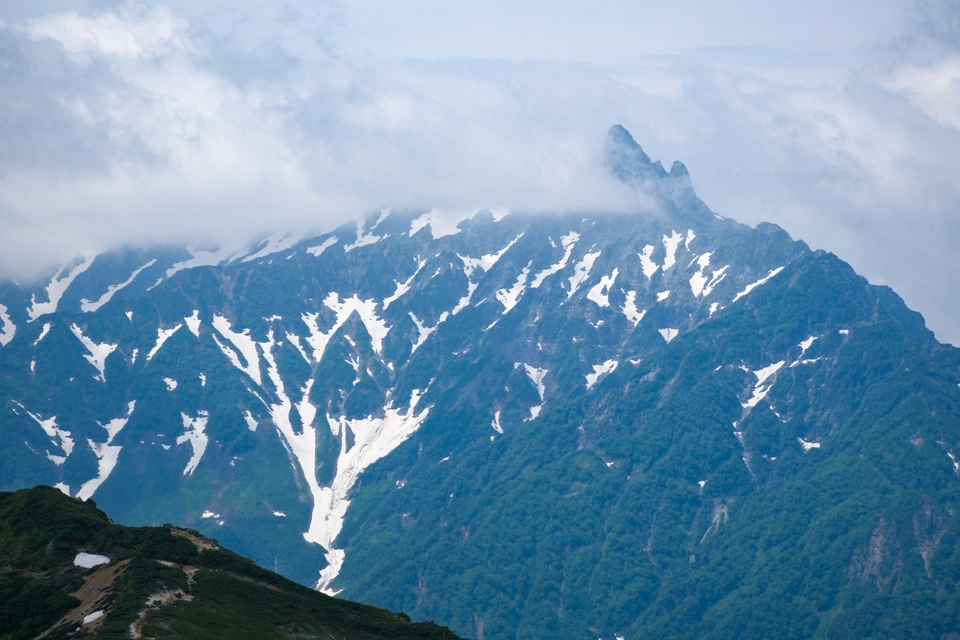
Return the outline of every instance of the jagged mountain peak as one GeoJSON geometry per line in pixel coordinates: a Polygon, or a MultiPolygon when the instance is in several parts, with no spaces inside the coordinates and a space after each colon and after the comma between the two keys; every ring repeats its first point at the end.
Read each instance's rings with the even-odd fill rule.
{"type": "Polygon", "coordinates": [[[674,184],[678,183],[692,190],[689,173],[683,163],[679,161],[674,162],[669,172],[664,169],[660,161],[652,161],[626,128],[619,124],[615,124],[609,129],[603,149],[604,166],[612,175],[622,182],[633,185],[670,179],[674,184]]]}

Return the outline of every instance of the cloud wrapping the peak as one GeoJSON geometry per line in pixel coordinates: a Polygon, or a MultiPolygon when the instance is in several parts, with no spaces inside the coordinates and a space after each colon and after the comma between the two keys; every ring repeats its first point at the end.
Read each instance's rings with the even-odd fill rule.
{"type": "Polygon", "coordinates": [[[954,320],[960,304],[942,295],[942,282],[960,280],[954,247],[960,240],[960,190],[953,168],[960,139],[960,12],[949,0],[852,0],[841,7],[818,0],[817,11],[800,14],[789,4],[736,0],[722,11],[704,2],[685,8],[602,2],[591,11],[562,0],[545,19],[539,4],[516,8],[467,2],[459,7],[419,0],[400,12],[384,3],[243,0],[160,3],[53,0],[0,7],[0,273],[22,277],[84,250],[104,250],[122,244],[222,240],[231,244],[278,229],[322,230],[382,206],[471,210],[484,205],[531,211],[640,210],[650,206],[605,175],[599,155],[608,126],[623,122],[653,160],[685,162],[699,195],[716,211],[747,223],[774,221],[817,248],[833,250],[873,281],[891,285],[926,316],[939,338],[960,342],[954,320]],[[824,28],[810,35],[813,14],[824,28]]]}

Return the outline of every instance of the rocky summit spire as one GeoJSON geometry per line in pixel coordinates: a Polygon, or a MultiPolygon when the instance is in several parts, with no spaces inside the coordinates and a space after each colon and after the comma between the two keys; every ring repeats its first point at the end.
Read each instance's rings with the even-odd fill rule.
{"type": "Polygon", "coordinates": [[[669,172],[665,170],[659,161],[652,161],[623,125],[616,124],[609,129],[604,145],[604,167],[615,177],[622,182],[640,189],[648,193],[657,193],[665,198],[682,204],[684,208],[709,211],[699,200],[694,192],[689,174],[685,166],[679,161],[674,162],[669,172]]]}
{"type": "Polygon", "coordinates": [[[621,181],[628,183],[665,178],[668,174],[659,162],[654,163],[626,129],[621,125],[617,124],[610,128],[604,146],[604,164],[607,170],[621,181]]]}

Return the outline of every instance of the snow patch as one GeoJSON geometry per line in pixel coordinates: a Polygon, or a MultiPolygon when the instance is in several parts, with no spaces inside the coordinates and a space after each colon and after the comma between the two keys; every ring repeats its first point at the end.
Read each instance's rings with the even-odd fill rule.
{"type": "Polygon", "coordinates": [[[73,562],[74,566],[85,568],[92,568],[104,564],[110,563],[110,558],[102,555],[83,552],[77,554],[73,562]]]}
{"type": "Polygon", "coordinates": [[[669,298],[671,291],[669,290],[665,290],[667,291],[659,292],[657,294],[657,301],[660,302],[665,300],[669,298]]]}
{"type": "Polygon", "coordinates": [[[146,360],[148,363],[160,349],[166,341],[182,327],[182,324],[178,324],[171,329],[163,329],[162,327],[158,328],[158,337],[155,345],[147,355],[146,360]]]}
{"type": "Polygon", "coordinates": [[[522,232],[521,234],[500,251],[495,254],[489,254],[476,258],[465,257],[457,254],[463,263],[464,272],[468,279],[468,289],[467,293],[457,304],[451,312],[451,315],[456,315],[469,305],[473,294],[477,288],[478,284],[472,281],[472,275],[475,270],[479,268],[486,272],[523,236],[522,232]]]}
{"type": "Polygon", "coordinates": [[[804,452],[808,451],[812,449],[818,449],[821,447],[821,443],[817,442],[808,442],[803,439],[798,437],[798,441],[801,445],[804,451],[804,452]]]}
{"type": "Polygon", "coordinates": [[[356,295],[341,301],[338,293],[330,292],[324,301],[324,305],[334,311],[336,315],[336,319],[329,331],[324,332],[319,329],[317,321],[319,313],[307,313],[302,316],[302,320],[307,326],[310,333],[306,340],[313,350],[313,358],[316,363],[320,362],[327,345],[334,334],[345,323],[352,313],[357,312],[371,337],[373,350],[379,355],[382,351],[383,340],[390,329],[383,320],[378,317],[376,313],[377,302],[373,299],[362,300],[356,295]]]}
{"type": "Polygon", "coordinates": [[[456,315],[461,311],[468,306],[478,285],[468,280],[468,290],[466,295],[459,300],[457,304],[451,312],[452,315],[456,315]]]}
{"type": "Polygon", "coordinates": [[[392,214],[392,208],[382,208],[378,218],[371,228],[372,231],[379,227],[382,222],[388,217],[392,214]]]}
{"type": "Polygon", "coordinates": [[[516,281],[510,289],[501,289],[496,291],[496,297],[504,307],[503,315],[507,313],[517,304],[525,289],[525,284],[530,271],[530,266],[533,264],[531,260],[527,266],[523,268],[516,281]]]}
{"type": "Polygon", "coordinates": [[[152,266],[156,263],[156,259],[149,260],[149,262],[133,271],[130,277],[122,283],[114,285],[110,285],[105,293],[95,302],[85,299],[81,299],[81,310],[84,312],[95,312],[112,299],[114,294],[131,284],[142,271],[152,266]]]}
{"type": "Polygon", "coordinates": [[[184,470],[182,475],[192,475],[200,461],[208,443],[208,437],[204,432],[207,424],[209,413],[206,411],[201,410],[194,419],[185,413],[181,412],[182,419],[185,433],[176,439],[176,443],[178,446],[189,441],[191,445],[193,453],[184,470]]]}
{"type": "Polygon", "coordinates": [[[574,274],[568,280],[570,287],[567,297],[568,301],[572,297],[579,287],[586,279],[596,260],[602,252],[598,251],[593,253],[586,253],[583,259],[574,266],[574,274]]]}
{"type": "Polygon", "coordinates": [[[355,242],[349,245],[343,245],[344,252],[347,253],[355,249],[377,243],[377,242],[389,236],[378,236],[371,233],[364,235],[364,228],[365,222],[363,219],[359,219],[356,224],[357,225],[356,240],[355,242]]]}
{"type": "Polygon", "coordinates": [[[132,401],[127,404],[127,411],[125,415],[100,425],[107,433],[107,440],[103,443],[96,443],[88,438],[87,442],[97,459],[98,465],[98,476],[81,485],[76,495],[78,499],[85,500],[91,498],[99,487],[109,476],[115,467],[122,447],[112,445],[114,438],[127,424],[135,408],[136,402],[132,401]]]}
{"type": "MultiPolygon", "coordinates": [[[[692,292],[695,297],[699,296],[702,292],[708,280],[707,276],[703,274],[704,265],[701,264],[699,270],[689,280],[692,292]]],[[[700,257],[700,261],[705,257],[709,263],[710,253],[707,253],[700,257]]]]}
{"type": "Polygon", "coordinates": [[[32,346],[37,346],[49,332],[51,327],[51,323],[44,323],[38,338],[34,341],[32,346]]]}
{"type": "Polygon", "coordinates": [[[672,328],[664,328],[658,330],[663,339],[668,343],[672,341],[679,333],[678,329],[672,328]]]}
{"type": "Polygon", "coordinates": [[[258,421],[253,417],[252,413],[248,410],[243,413],[243,416],[248,428],[251,432],[255,432],[258,425],[258,421]]]}
{"type": "Polygon", "coordinates": [[[88,624],[93,622],[103,617],[105,614],[104,610],[98,610],[84,616],[82,624],[88,624]]]}
{"type": "MultiPolygon", "coordinates": [[[[214,251],[201,250],[194,247],[188,247],[187,250],[191,255],[189,259],[172,265],[166,272],[166,278],[170,278],[176,273],[182,270],[187,269],[204,266],[215,266],[226,260],[230,259],[236,252],[235,248],[223,246],[214,251]]],[[[161,283],[162,279],[154,285],[161,283]]]]}
{"type": "MultiPolygon", "coordinates": [[[[539,288],[545,278],[557,273],[563,269],[567,264],[574,248],[580,238],[580,234],[572,231],[561,237],[561,243],[564,249],[564,255],[561,260],[557,263],[538,273],[531,284],[531,288],[539,288]]],[[[555,244],[550,239],[551,244],[555,247],[555,244]]]]}
{"type": "Polygon", "coordinates": [[[842,335],[849,335],[850,331],[846,329],[842,329],[838,332],[842,335]]]}
{"type": "Polygon", "coordinates": [[[286,515],[284,512],[278,511],[274,511],[273,514],[276,517],[286,517],[286,515]]]}
{"type": "Polygon", "coordinates": [[[500,420],[501,411],[497,410],[494,415],[494,419],[491,423],[491,427],[500,434],[504,433],[500,420]]]}
{"type": "Polygon", "coordinates": [[[191,333],[192,333],[199,338],[199,332],[201,321],[199,317],[199,311],[194,309],[192,315],[184,318],[186,324],[191,333]]]}
{"type": "Polygon", "coordinates": [[[425,265],[427,261],[421,260],[417,260],[417,267],[413,275],[411,275],[403,284],[395,280],[396,288],[395,293],[383,300],[382,306],[383,310],[386,310],[390,304],[409,291],[411,284],[414,279],[425,265]]]}
{"type": "Polygon", "coordinates": [[[478,267],[485,272],[489,271],[512,246],[524,236],[523,232],[497,253],[483,255],[479,258],[473,258],[467,257],[457,254],[463,263],[464,271],[469,280],[474,272],[478,267]]]}
{"type": "Polygon", "coordinates": [[[168,391],[172,391],[176,389],[178,385],[177,381],[171,378],[162,378],[165,383],[168,391]]]}
{"type": "Polygon", "coordinates": [[[643,318],[647,310],[639,310],[636,305],[636,300],[637,292],[632,290],[627,292],[624,306],[622,310],[628,320],[632,322],[635,328],[643,318]]]}
{"type": "Polygon", "coordinates": [[[780,361],[762,369],[752,372],[757,378],[757,382],[755,386],[751,398],[745,403],[741,403],[744,408],[753,408],[767,395],[776,380],[771,378],[783,365],[785,361],[780,361]],[[769,384],[766,382],[770,379],[769,384]]]}
{"type": "Polygon", "coordinates": [[[71,494],[69,485],[64,483],[60,482],[54,485],[54,489],[55,488],[59,490],[66,495],[70,496],[71,494]]]}
{"type": "Polygon", "coordinates": [[[691,242],[696,236],[692,229],[688,229],[687,235],[685,241],[685,249],[689,250],[690,244],[691,242]]]}
{"type": "Polygon", "coordinates": [[[242,355],[247,365],[241,364],[236,352],[228,346],[221,343],[214,334],[215,340],[221,350],[235,367],[245,373],[259,385],[262,384],[259,359],[256,342],[249,336],[249,329],[245,329],[240,333],[234,332],[231,328],[231,323],[224,316],[214,315],[213,326],[224,338],[230,341],[242,355]]]}
{"type": "Polygon", "coordinates": [[[242,262],[248,262],[262,258],[272,254],[281,252],[290,248],[302,239],[303,234],[285,233],[277,233],[268,238],[264,247],[255,253],[247,256],[243,258],[242,262]]]}
{"type": "Polygon", "coordinates": [[[56,312],[60,300],[67,289],[77,277],[91,266],[96,256],[94,253],[83,253],[81,257],[81,263],[74,267],[67,275],[63,277],[64,266],[59,269],[45,289],[48,300],[47,302],[37,302],[35,296],[31,294],[31,305],[27,310],[28,322],[32,322],[41,316],[56,312]]]}
{"type": "Polygon", "coordinates": [[[674,230],[670,236],[663,236],[662,240],[666,251],[664,262],[662,269],[665,272],[671,268],[676,262],[676,252],[683,237],[681,234],[674,230]]]}
{"type": "Polygon", "coordinates": [[[11,401],[18,406],[41,427],[44,432],[51,440],[52,444],[62,449],[64,456],[55,456],[48,453],[46,457],[58,466],[63,464],[73,451],[74,443],[70,432],[59,428],[56,422],[56,416],[52,416],[45,420],[26,409],[23,405],[16,401],[11,401]]]}
{"type": "Polygon", "coordinates": [[[425,327],[413,312],[408,313],[418,329],[418,337],[416,343],[413,344],[411,352],[411,356],[443,322],[447,319],[449,315],[447,312],[443,312],[438,320],[437,325],[433,327],[425,327]]]}
{"type": "Polygon", "coordinates": [[[544,378],[549,372],[549,370],[540,368],[536,368],[528,364],[522,364],[528,377],[537,389],[540,400],[543,402],[545,398],[545,389],[544,378]]]}
{"type": "Polygon", "coordinates": [[[346,552],[333,548],[333,543],[342,528],[345,514],[350,503],[348,495],[361,473],[372,464],[390,453],[418,429],[429,413],[429,408],[425,408],[418,414],[415,410],[420,398],[420,390],[413,390],[407,409],[393,408],[392,403],[384,408],[382,417],[370,417],[352,420],[341,417],[337,420],[327,416],[328,423],[338,422],[341,436],[341,451],[338,458],[336,475],[331,486],[321,488],[315,498],[315,506],[310,528],[304,535],[306,541],[318,543],[326,549],[329,566],[321,572],[317,585],[319,590],[332,595],[331,584],[339,572],[346,552]],[[353,446],[348,449],[347,428],[353,435],[353,446]]]}
{"type": "MultiPolygon", "coordinates": [[[[695,297],[702,295],[709,295],[709,291],[704,294],[706,288],[708,283],[708,279],[704,272],[709,263],[712,252],[707,252],[697,258],[698,272],[691,277],[690,281],[691,289],[695,297]]],[[[714,271],[714,278],[716,279],[718,271],[714,271]]]]}
{"type": "Polygon", "coordinates": [[[646,245],[641,253],[637,254],[641,260],[641,264],[644,275],[649,279],[651,279],[653,275],[660,267],[653,262],[652,258],[655,248],[653,245],[646,245]]]}
{"type": "Polygon", "coordinates": [[[596,285],[588,292],[587,297],[601,307],[609,307],[610,305],[608,296],[610,289],[614,283],[618,275],[618,268],[614,268],[610,276],[605,276],[601,277],[600,282],[596,285]]]}
{"type": "Polygon", "coordinates": [[[547,369],[537,368],[527,364],[523,364],[525,372],[536,388],[540,399],[540,405],[531,408],[531,414],[528,420],[533,420],[540,414],[545,402],[545,387],[544,378],[550,372],[547,369]]]}
{"type": "MultiPolygon", "coordinates": [[[[13,338],[16,331],[16,327],[8,313],[8,308],[0,303],[0,322],[2,322],[2,327],[0,327],[0,347],[6,346],[13,338]]],[[[48,327],[50,325],[44,325],[48,327]]]]}
{"type": "MultiPolygon", "coordinates": [[[[358,477],[369,466],[392,451],[417,430],[429,412],[429,407],[417,414],[415,410],[421,395],[421,390],[413,390],[407,408],[396,408],[392,401],[383,408],[382,415],[349,420],[344,417],[336,418],[326,415],[327,423],[333,435],[340,438],[341,449],[333,482],[330,487],[321,487],[316,476],[316,459],[317,437],[315,422],[317,410],[308,400],[314,380],[308,380],[301,392],[301,401],[294,404],[287,394],[273,354],[274,339],[272,328],[266,342],[261,344],[267,365],[267,374],[274,386],[278,402],[267,406],[283,443],[300,465],[314,501],[310,525],[303,538],[308,542],[319,544],[326,550],[327,567],[320,572],[317,589],[334,596],[330,586],[338,574],[345,555],[344,550],[334,548],[333,544],[342,528],[346,511],[350,503],[348,496],[358,477]],[[298,412],[302,426],[298,434],[294,431],[290,416],[293,409],[298,412]]],[[[331,334],[321,334],[326,339],[315,347],[315,355],[320,356],[331,334]]],[[[336,310],[340,319],[344,309],[336,310]]]]}
{"type": "Polygon", "coordinates": [[[710,281],[703,287],[702,295],[704,298],[710,295],[717,285],[726,277],[726,273],[730,265],[726,265],[718,270],[713,271],[710,281]]]}
{"type": "Polygon", "coordinates": [[[748,294],[755,288],[764,284],[782,271],[785,267],[778,267],[777,269],[771,270],[767,276],[749,285],[741,292],[736,295],[732,302],[735,302],[748,294]]]}
{"type": "Polygon", "coordinates": [[[819,359],[808,360],[804,360],[803,357],[807,351],[818,338],[817,336],[812,336],[798,344],[802,349],[801,353],[796,360],[790,366],[791,369],[799,364],[804,364],[814,362],[819,359]]]}
{"type": "Polygon", "coordinates": [[[433,209],[430,212],[423,214],[412,221],[410,230],[408,234],[410,237],[414,236],[417,232],[425,227],[429,226],[433,239],[437,239],[445,236],[454,235],[461,231],[458,226],[463,221],[470,218],[477,213],[479,209],[469,212],[464,212],[457,214],[442,213],[439,209],[433,209]]]}
{"type": "Polygon", "coordinates": [[[105,383],[105,361],[110,354],[116,349],[118,345],[106,343],[96,343],[84,336],[80,328],[75,324],[71,324],[70,328],[72,332],[90,353],[83,357],[100,372],[94,378],[105,383]]]}
{"type": "Polygon", "coordinates": [[[608,360],[601,364],[593,365],[594,372],[586,375],[586,388],[589,389],[597,383],[602,375],[612,373],[617,367],[619,363],[615,360],[608,360]]]}
{"type": "Polygon", "coordinates": [[[334,245],[338,240],[337,236],[331,236],[325,240],[319,245],[307,248],[305,252],[319,258],[326,249],[334,245]]]}

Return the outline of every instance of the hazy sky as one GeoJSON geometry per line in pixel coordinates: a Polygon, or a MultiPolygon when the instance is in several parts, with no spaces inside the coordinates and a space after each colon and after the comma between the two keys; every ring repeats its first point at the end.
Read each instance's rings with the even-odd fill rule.
{"type": "Polygon", "coordinates": [[[285,227],[325,228],[376,207],[407,205],[471,208],[482,205],[525,209],[622,208],[623,196],[597,168],[597,156],[608,126],[622,122],[654,159],[685,162],[699,194],[715,211],[747,223],[774,221],[813,247],[834,251],[875,283],[889,284],[924,315],[941,340],[960,344],[960,167],[960,3],[944,0],[661,2],[438,2],[231,0],[153,2],[0,0],[0,271],[20,277],[83,249],[103,250],[122,243],[241,237],[285,227]]]}

